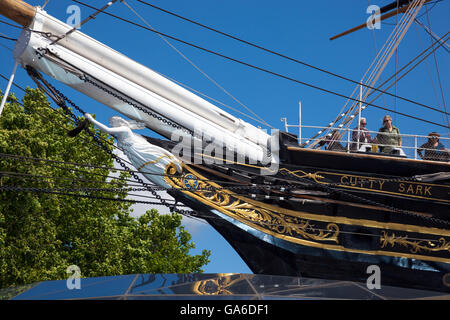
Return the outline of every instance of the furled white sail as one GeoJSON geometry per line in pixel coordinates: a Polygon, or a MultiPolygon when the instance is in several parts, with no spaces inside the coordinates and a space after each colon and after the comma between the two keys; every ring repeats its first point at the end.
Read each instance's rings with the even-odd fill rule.
{"type": "MultiPolygon", "coordinates": [[[[173,135],[177,128],[161,121],[133,107],[128,103],[81,79],[80,74],[88,75],[117,94],[126,93],[127,100],[133,100],[183,128],[200,133],[205,137],[213,137],[212,142],[219,147],[225,147],[238,153],[248,156],[251,160],[267,162],[267,145],[270,140],[270,135],[242,120],[233,116],[167,79],[150,69],[134,61],[79,31],[74,32],[53,44],[43,33],[50,33],[54,35],[64,35],[73,28],[54,18],[38,7],[34,18],[29,28],[31,31],[25,29],[17,42],[14,53],[15,59],[24,67],[31,66],[133,119],[144,121],[149,128],[169,138],[173,135]]],[[[279,160],[271,157],[270,162],[276,162],[279,160]]]]}

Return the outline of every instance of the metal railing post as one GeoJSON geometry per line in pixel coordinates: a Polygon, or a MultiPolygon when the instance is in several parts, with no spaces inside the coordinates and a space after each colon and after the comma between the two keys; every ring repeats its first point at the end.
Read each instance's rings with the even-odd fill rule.
{"type": "Polygon", "coordinates": [[[349,128],[345,129],[347,130],[347,152],[350,152],[350,130],[349,128]]]}
{"type": "Polygon", "coordinates": [[[414,159],[417,159],[417,135],[415,135],[414,138],[414,159]]]}

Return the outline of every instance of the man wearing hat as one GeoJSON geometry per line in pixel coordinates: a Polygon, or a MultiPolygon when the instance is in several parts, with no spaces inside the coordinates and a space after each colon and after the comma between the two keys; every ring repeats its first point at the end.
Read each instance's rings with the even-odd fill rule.
{"type": "Polygon", "coordinates": [[[446,151],[445,147],[439,140],[440,135],[435,132],[431,132],[428,136],[428,141],[421,146],[417,151],[421,158],[425,160],[448,161],[449,157],[449,153],[446,151]],[[422,151],[425,153],[422,155],[422,151]]]}

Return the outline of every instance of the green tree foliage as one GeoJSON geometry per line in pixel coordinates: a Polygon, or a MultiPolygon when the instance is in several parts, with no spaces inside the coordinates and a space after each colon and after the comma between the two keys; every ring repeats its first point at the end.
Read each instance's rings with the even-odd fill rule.
{"type": "MultiPolygon", "coordinates": [[[[191,241],[191,236],[181,225],[181,216],[177,214],[160,215],[154,208],[137,218],[131,217],[131,203],[60,195],[56,194],[19,191],[0,191],[0,288],[40,281],[68,278],[66,271],[69,265],[79,265],[83,277],[89,277],[141,273],[179,273],[202,272],[202,267],[209,262],[210,251],[204,250],[200,255],[190,256],[189,251],[196,246],[191,241]]],[[[67,137],[67,131],[75,127],[62,109],[52,110],[46,98],[39,90],[28,89],[21,106],[12,94],[0,118],[0,153],[67,162],[88,164],[112,168],[113,160],[111,156],[95,144],[90,136],[84,131],[74,138],[67,137]]],[[[118,179],[106,178],[110,171],[100,168],[83,167],[54,162],[50,163],[20,159],[6,158],[2,156],[0,160],[0,182],[2,186],[45,188],[54,190],[58,188],[85,189],[70,192],[81,195],[91,194],[111,198],[125,199],[126,192],[115,193],[105,192],[85,193],[87,188],[126,188],[126,181],[120,179],[129,178],[129,174],[121,172],[118,179]],[[5,172],[14,172],[22,175],[6,175],[5,172]]],[[[104,140],[113,141],[111,136],[89,128],[104,140]]]]}

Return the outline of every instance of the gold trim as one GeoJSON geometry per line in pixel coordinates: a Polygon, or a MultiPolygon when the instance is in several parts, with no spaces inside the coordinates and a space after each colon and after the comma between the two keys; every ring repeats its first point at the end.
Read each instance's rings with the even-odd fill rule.
{"type": "MultiPolygon", "coordinates": [[[[450,230],[393,223],[386,223],[361,219],[354,219],[342,217],[330,217],[298,211],[294,211],[274,206],[236,195],[229,190],[225,190],[220,186],[213,182],[206,183],[204,177],[188,166],[183,163],[183,168],[192,174],[199,178],[199,183],[209,184],[214,187],[223,189],[218,193],[210,192],[208,198],[204,196],[209,193],[202,191],[179,190],[191,197],[221,212],[226,215],[247,225],[257,230],[286,241],[299,244],[328,250],[332,250],[346,252],[409,258],[450,263],[450,259],[398,252],[394,252],[378,250],[370,251],[346,248],[339,244],[319,243],[315,241],[330,241],[338,243],[337,238],[339,231],[338,224],[356,225],[374,228],[399,231],[423,233],[444,236],[450,236],[450,230]],[[309,240],[292,237],[293,233],[297,233],[301,236],[305,235],[289,227],[291,217],[295,217],[303,219],[303,228],[311,224],[305,220],[312,220],[329,223],[327,226],[328,233],[317,234],[318,229],[311,228],[309,240]],[[260,225],[256,224],[264,219],[257,215],[271,214],[273,217],[273,213],[278,213],[280,218],[290,216],[285,222],[280,230],[269,229],[264,224],[260,225]],[[252,210],[237,212],[230,212],[230,210],[241,209],[238,207],[252,208],[252,210]],[[230,195],[238,200],[230,204],[230,195]],[[288,234],[281,234],[280,231],[285,232],[289,230],[288,234]],[[260,213],[255,212],[260,209],[260,213]]],[[[165,176],[166,182],[176,188],[184,187],[171,180],[176,179],[180,181],[185,177],[176,178],[172,178],[165,176]]],[[[166,168],[166,171],[170,171],[173,165],[169,164],[166,168]]],[[[302,231],[302,226],[298,230],[302,231]]]]}
{"type": "Polygon", "coordinates": [[[326,244],[295,238],[294,237],[280,234],[276,234],[276,233],[244,220],[242,218],[234,216],[219,206],[209,203],[200,197],[193,193],[186,192],[192,197],[214,208],[230,217],[243,223],[257,230],[275,237],[286,241],[303,245],[322,249],[327,250],[331,250],[343,252],[358,253],[366,254],[371,255],[381,255],[395,257],[401,257],[431,261],[441,262],[446,263],[450,263],[450,259],[448,259],[437,257],[432,257],[413,254],[385,251],[378,250],[370,251],[356,249],[352,249],[346,248],[341,245],[326,244]]]}
{"type": "MultiPolygon", "coordinates": [[[[312,214],[300,211],[295,211],[275,206],[237,195],[230,191],[222,188],[221,186],[212,181],[208,181],[208,184],[216,188],[222,189],[221,192],[229,194],[236,198],[254,205],[274,212],[312,220],[320,221],[329,223],[331,222],[343,224],[364,226],[373,228],[384,229],[389,229],[401,231],[431,234],[450,237],[450,230],[434,228],[435,227],[425,227],[386,222],[381,222],[363,219],[356,219],[337,216],[330,217],[322,215],[312,214]]],[[[194,175],[199,178],[199,181],[206,181],[208,180],[187,165],[183,164],[183,168],[187,170],[194,175]]],[[[172,182],[170,179],[167,179],[168,184],[172,182]]],[[[170,171],[170,165],[168,167],[170,171]]]]}
{"type": "Polygon", "coordinates": [[[434,228],[432,227],[423,227],[412,225],[407,225],[395,223],[387,223],[363,219],[358,219],[336,216],[331,217],[329,216],[313,214],[300,211],[295,211],[278,207],[268,204],[263,203],[250,199],[244,198],[238,195],[234,195],[236,198],[245,199],[245,201],[257,206],[262,206],[269,210],[279,213],[301,217],[307,219],[325,222],[334,222],[340,224],[355,225],[381,229],[389,229],[401,231],[421,233],[436,235],[450,236],[450,230],[434,228]]]}
{"type": "Polygon", "coordinates": [[[435,244],[433,241],[425,240],[416,240],[408,239],[408,236],[397,236],[393,233],[392,235],[388,235],[384,230],[380,239],[382,249],[390,244],[393,248],[396,244],[404,247],[409,248],[412,253],[417,253],[422,250],[425,251],[430,251],[434,252],[441,251],[446,251],[450,252],[450,242],[446,242],[445,238],[442,237],[437,240],[439,244],[435,244]]]}
{"type": "Polygon", "coordinates": [[[308,178],[312,179],[318,183],[322,183],[329,184],[324,182],[318,181],[319,180],[325,178],[317,173],[321,172],[322,171],[318,171],[314,173],[308,173],[302,170],[300,170],[290,171],[290,170],[286,168],[282,168],[278,171],[286,171],[291,174],[298,178],[308,178]],[[296,174],[299,172],[301,172],[303,175],[300,176],[296,174]]]}
{"type": "MultiPolygon", "coordinates": [[[[406,197],[411,197],[423,199],[440,201],[445,202],[450,202],[450,200],[441,199],[441,198],[424,197],[406,193],[394,192],[390,191],[380,190],[369,188],[358,187],[344,184],[339,184],[338,186],[345,188],[376,192],[378,193],[382,193],[398,195],[406,197]]],[[[323,173],[340,177],[354,177],[358,178],[369,179],[377,181],[378,180],[389,181],[390,179],[381,178],[375,177],[362,176],[349,174],[343,174],[331,172],[322,171],[318,171],[313,175],[318,175],[319,173],[323,173]]],[[[410,181],[399,181],[395,183],[404,183],[420,185],[425,185],[429,186],[436,187],[450,188],[450,186],[445,185],[425,183],[410,181]]],[[[317,182],[323,184],[330,184],[325,182],[314,180],[317,182]]],[[[293,173],[287,169],[286,169],[289,173],[293,173]]]]}
{"type": "Polygon", "coordinates": [[[193,286],[193,290],[195,294],[202,295],[229,295],[233,294],[230,288],[231,286],[240,281],[245,280],[244,276],[241,274],[235,279],[231,279],[235,274],[218,274],[220,278],[215,278],[202,280],[194,282],[193,286]]]}
{"type": "Polygon", "coordinates": [[[174,157],[173,156],[163,155],[164,156],[160,156],[158,159],[150,161],[149,161],[143,164],[137,168],[137,171],[139,171],[146,166],[150,164],[154,164],[157,163],[162,160],[162,159],[167,157],[169,159],[174,159],[174,157]]]}

